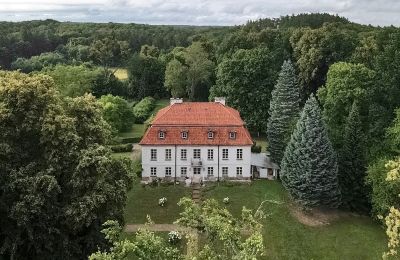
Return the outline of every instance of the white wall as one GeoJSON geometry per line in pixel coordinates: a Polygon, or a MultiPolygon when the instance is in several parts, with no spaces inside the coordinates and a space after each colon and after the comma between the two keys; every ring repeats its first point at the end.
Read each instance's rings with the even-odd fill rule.
{"type": "Polygon", "coordinates": [[[219,177],[222,178],[222,167],[228,167],[228,178],[236,178],[236,167],[242,167],[243,171],[242,178],[250,178],[251,173],[250,170],[251,150],[251,146],[218,146],[193,146],[156,146],[142,145],[142,169],[143,167],[142,177],[145,178],[150,177],[150,167],[157,167],[157,177],[161,178],[165,177],[165,167],[171,167],[172,172],[171,177],[175,177],[175,166],[176,168],[176,177],[180,178],[181,167],[187,167],[187,177],[193,177],[193,169],[191,165],[193,157],[193,149],[201,149],[201,160],[202,162],[201,177],[206,178],[208,173],[207,168],[210,167],[214,167],[214,179],[217,179],[218,175],[218,148],[219,150],[219,177]],[[151,149],[157,149],[157,161],[151,161],[151,149]],[[171,149],[171,161],[165,161],[165,149],[171,149]],[[207,149],[214,149],[214,160],[208,160],[207,156],[208,154],[207,149]],[[237,160],[236,157],[237,149],[243,149],[243,160],[237,160]],[[181,149],[187,149],[187,160],[181,160],[181,149]],[[228,160],[222,160],[222,149],[228,149],[228,160]],[[175,155],[175,150],[176,152],[176,158],[175,155]],[[176,165],[175,162],[175,157],[176,159],[176,165]]]}

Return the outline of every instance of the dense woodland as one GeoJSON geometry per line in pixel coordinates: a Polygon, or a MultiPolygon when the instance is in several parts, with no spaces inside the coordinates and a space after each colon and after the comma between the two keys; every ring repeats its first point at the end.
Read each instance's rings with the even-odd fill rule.
{"type": "Polygon", "coordinates": [[[341,17],[324,14],[306,14],[248,22],[244,25],[232,27],[157,26],[133,24],[64,23],[51,20],[14,23],[0,21],[0,113],[0,171],[4,173],[0,177],[0,254],[17,259],[83,258],[94,252],[99,247],[105,249],[110,246],[99,231],[106,220],[115,220],[123,225],[122,210],[133,176],[131,163],[111,158],[109,147],[117,133],[128,130],[134,122],[143,123],[150,116],[155,99],[173,97],[194,101],[207,101],[219,96],[225,96],[228,104],[238,110],[252,133],[266,137],[271,158],[281,165],[281,181],[293,200],[305,207],[336,207],[369,215],[387,227],[390,241],[388,254],[394,254],[399,246],[400,190],[400,29],[396,27],[378,27],[355,24],[341,17]],[[128,68],[128,80],[119,80],[114,74],[117,68],[128,68]]]}

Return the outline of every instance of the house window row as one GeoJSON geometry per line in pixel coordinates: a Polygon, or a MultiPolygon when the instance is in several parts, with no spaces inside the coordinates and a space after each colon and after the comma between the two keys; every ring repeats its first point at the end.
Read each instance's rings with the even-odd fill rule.
{"type": "MultiPolygon", "coordinates": [[[[150,170],[150,176],[155,177],[157,176],[157,167],[151,167],[150,170]]],[[[165,176],[171,176],[172,174],[172,168],[170,167],[165,167],[165,176]]],[[[214,167],[208,167],[207,170],[207,175],[210,176],[214,176],[214,167]]],[[[227,177],[228,175],[228,167],[222,167],[222,175],[223,177],[227,177]]],[[[187,167],[181,167],[181,176],[183,177],[187,176],[187,167]]],[[[243,168],[241,167],[236,167],[236,175],[241,176],[242,176],[243,170],[243,168]]],[[[194,174],[197,175],[201,174],[201,168],[194,168],[193,171],[194,174]]]]}
{"type": "MultiPolygon", "coordinates": [[[[164,130],[160,130],[158,133],[159,139],[165,139],[166,133],[166,131],[164,130]]],[[[184,139],[188,139],[189,132],[185,130],[181,132],[181,138],[184,139]]],[[[215,133],[214,131],[208,131],[207,134],[207,138],[210,139],[214,139],[215,133]]],[[[228,135],[229,135],[229,139],[236,139],[236,132],[234,131],[230,131],[228,135]]]]}
{"type": "MultiPolygon", "coordinates": [[[[166,149],[165,152],[165,160],[167,161],[171,161],[172,159],[172,150],[170,149],[166,149]]],[[[196,159],[201,159],[201,149],[194,149],[193,152],[193,158],[196,159]]],[[[212,149],[208,149],[207,152],[207,160],[210,160],[208,161],[214,160],[214,150],[212,149]]],[[[229,158],[229,150],[224,148],[223,150],[222,148],[222,159],[224,160],[228,160],[229,158]]],[[[238,160],[242,160],[243,158],[243,149],[237,149],[236,152],[236,159],[238,160]]],[[[157,161],[157,149],[151,149],[151,161],[157,161]]],[[[181,160],[187,160],[187,149],[181,149],[181,160]]]]}

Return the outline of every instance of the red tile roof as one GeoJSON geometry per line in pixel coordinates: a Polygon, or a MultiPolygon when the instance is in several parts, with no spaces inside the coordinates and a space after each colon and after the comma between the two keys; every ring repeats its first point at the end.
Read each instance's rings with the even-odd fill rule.
{"type": "Polygon", "coordinates": [[[146,132],[140,143],[142,145],[253,145],[251,137],[242,120],[238,111],[234,109],[215,102],[186,102],[171,105],[159,111],[148,130],[146,132]],[[230,139],[228,133],[233,131],[236,132],[236,139],[230,139]],[[188,138],[184,140],[181,136],[182,131],[188,131],[188,138]],[[165,136],[164,140],[159,138],[159,131],[165,131],[165,136]],[[208,136],[210,130],[214,132],[214,138],[209,140],[208,136]]]}

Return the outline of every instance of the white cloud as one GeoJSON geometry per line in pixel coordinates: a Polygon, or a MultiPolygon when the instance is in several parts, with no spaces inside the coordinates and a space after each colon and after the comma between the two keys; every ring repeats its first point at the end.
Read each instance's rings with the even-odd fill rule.
{"type": "Polygon", "coordinates": [[[46,19],[51,18],[63,21],[126,22],[131,22],[157,24],[184,24],[207,25],[229,25],[245,23],[247,20],[265,17],[277,17],[288,14],[308,12],[327,12],[344,16],[355,22],[378,25],[400,25],[400,1],[394,0],[286,0],[181,0],[54,0],[0,0],[0,20],[10,20],[14,21],[36,19],[46,19]]]}

